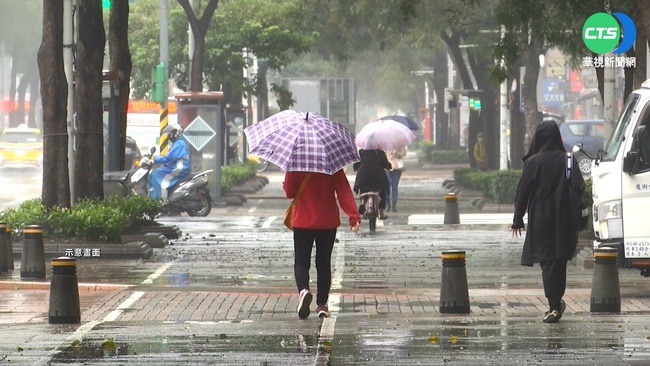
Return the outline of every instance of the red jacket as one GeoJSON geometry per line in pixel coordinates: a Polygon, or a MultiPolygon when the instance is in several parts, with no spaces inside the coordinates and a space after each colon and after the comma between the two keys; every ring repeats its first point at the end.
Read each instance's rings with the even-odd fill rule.
{"type": "MultiPolygon", "coordinates": [[[[320,230],[337,228],[341,225],[340,214],[336,201],[337,196],[342,209],[349,217],[350,227],[360,223],[360,218],[354,197],[347,178],[343,170],[339,170],[333,176],[321,173],[312,173],[311,179],[307,183],[295,208],[292,223],[292,227],[303,229],[316,229],[320,230]]],[[[303,172],[287,172],[283,186],[287,198],[294,198],[304,178],[309,173],[303,172]]]]}

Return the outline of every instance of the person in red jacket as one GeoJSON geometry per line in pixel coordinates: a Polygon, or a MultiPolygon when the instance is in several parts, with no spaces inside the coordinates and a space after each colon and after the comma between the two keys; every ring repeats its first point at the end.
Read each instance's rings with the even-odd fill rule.
{"type": "Polygon", "coordinates": [[[294,215],[292,221],[294,240],[294,275],[300,298],[297,311],[300,318],[305,319],[310,315],[310,307],[313,296],[310,291],[309,284],[309,274],[312,248],[315,241],[316,247],[317,290],[316,309],[319,317],[328,317],[329,313],[327,304],[331,285],[331,256],[337,232],[337,228],[341,225],[340,214],[336,201],[337,196],[341,207],[349,218],[349,225],[351,230],[357,234],[361,220],[349,182],[343,170],[339,170],[334,175],[319,173],[295,172],[287,172],[283,186],[287,198],[293,199],[307,174],[312,174],[294,208],[294,215]]]}

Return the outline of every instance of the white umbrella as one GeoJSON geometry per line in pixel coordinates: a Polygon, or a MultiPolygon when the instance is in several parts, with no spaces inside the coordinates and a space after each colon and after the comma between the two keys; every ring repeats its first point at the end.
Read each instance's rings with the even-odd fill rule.
{"type": "Polygon", "coordinates": [[[356,135],[356,143],[358,147],[366,149],[394,150],[408,145],[415,140],[416,137],[412,131],[405,125],[392,120],[380,120],[378,121],[369,123],[356,135]]]}

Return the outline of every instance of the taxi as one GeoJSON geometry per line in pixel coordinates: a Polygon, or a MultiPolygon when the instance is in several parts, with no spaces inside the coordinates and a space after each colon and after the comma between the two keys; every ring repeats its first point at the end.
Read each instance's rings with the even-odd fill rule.
{"type": "Polygon", "coordinates": [[[23,125],[15,128],[6,128],[0,136],[0,167],[5,165],[14,164],[27,164],[40,167],[43,162],[43,143],[40,129],[30,128],[23,125]]]}

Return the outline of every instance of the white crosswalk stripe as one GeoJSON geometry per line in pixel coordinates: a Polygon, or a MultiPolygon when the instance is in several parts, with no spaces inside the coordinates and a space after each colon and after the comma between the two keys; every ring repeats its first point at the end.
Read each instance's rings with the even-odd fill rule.
{"type": "MultiPolygon", "coordinates": [[[[513,213],[478,213],[476,214],[460,214],[459,217],[460,224],[475,225],[479,224],[486,225],[508,225],[512,224],[513,217],[513,213]]],[[[408,225],[440,225],[444,224],[444,214],[420,214],[416,215],[410,215],[408,219],[408,225]]],[[[524,218],[524,222],[527,223],[527,214],[524,218]]]]}

